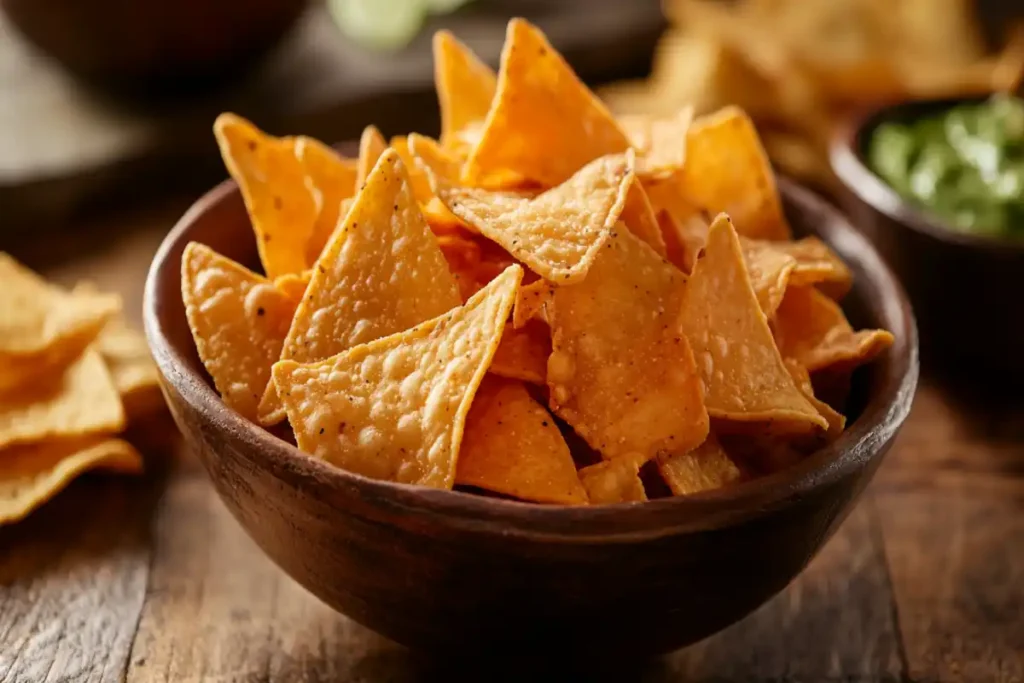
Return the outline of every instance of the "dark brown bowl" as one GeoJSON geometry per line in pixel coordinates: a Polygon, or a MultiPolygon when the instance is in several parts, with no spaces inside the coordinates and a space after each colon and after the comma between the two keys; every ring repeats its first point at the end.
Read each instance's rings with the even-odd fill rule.
{"type": "Polygon", "coordinates": [[[1024,377],[1024,319],[1020,295],[1024,294],[1024,241],[974,235],[955,231],[900,196],[865,164],[865,151],[871,134],[881,121],[912,120],[962,102],[977,101],[981,98],[915,101],[878,108],[852,118],[838,129],[830,147],[831,165],[844,187],[841,199],[851,219],[875,245],[903,283],[913,303],[921,332],[921,351],[927,367],[952,375],[973,375],[974,382],[995,387],[1009,379],[1024,377]],[[986,370],[987,381],[978,371],[986,370]]]}
{"type": "Polygon", "coordinates": [[[189,446],[199,455],[224,503],[268,555],[307,589],[350,618],[400,643],[437,652],[583,655],[625,657],[665,652],[696,641],[734,623],[785,587],[806,565],[843,520],[879,464],[910,409],[918,375],[917,334],[911,309],[897,282],[868,242],[832,208],[791,183],[781,184],[787,209],[797,231],[820,235],[844,257],[857,277],[847,309],[856,324],[889,328],[897,343],[874,364],[855,373],[852,403],[856,421],[838,441],[789,470],[722,491],[631,505],[558,508],[372,480],[337,469],[306,455],[225,408],[206,377],[187,326],[180,294],[180,258],[187,242],[194,239],[243,262],[255,263],[255,245],[236,185],[227,181],[196,203],[167,237],[155,258],[147,281],[144,309],[146,329],[173,415],[189,446]]]}

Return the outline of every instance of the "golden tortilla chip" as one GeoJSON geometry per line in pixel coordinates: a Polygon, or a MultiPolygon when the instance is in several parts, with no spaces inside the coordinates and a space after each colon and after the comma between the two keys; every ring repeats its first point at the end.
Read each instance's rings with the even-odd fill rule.
{"type": "Polygon", "coordinates": [[[667,255],[665,242],[660,225],[645,191],[639,180],[635,178],[627,194],[626,201],[620,216],[622,221],[630,231],[646,243],[663,258],[667,255]]]}
{"type": "Polygon", "coordinates": [[[128,442],[106,437],[88,439],[51,441],[12,448],[0,453],[0,524],[12,523],[20,520],[64,489],[72,480],[88,470],[104,470],[122,473],[140,473],[144,465],[141,456],[128,442]]]}
{"type": "Polygon", "coordinates": [[[546,379],[548,358],[551,352],[550,329],[541,321],[529,321],[526,325],[516,330],[511,323],[507,324],[500,344],[492,361],[490,372],[501,377],[520,380],[538,385],[545,385],[546,379]]]}
{"type": "Polygon", "coordinates": [[[57,374],[92,342],[110,319],[121,310],[121,299],[115,295],[83,290],[71,293],[48,283],[5,253],[0,251],[0,391],[6,391],[46,374],[57,374]]]}
{"type": "Polygon", "coordinates": [[[790,277],[790,284],[795,286],[815,284],[835,298],[848,291],[852,283],[852,273],[843,261],[824,243],[816,237],[809,237],[791,242],[764,242],[753,240],[744,240],[744,251],[749,254],[753,248],[771,248],[782,252],[795,259],[795,266],[790,277]]]}
{"type": "Polygon", "coordinates": [[[312,275],[312,271],[308,270],[298,274],[288,274],[280,277],[274,280],[274,286],[284,295],[293,301],[296,307],[300,303],[304,296],[312,275]]]}
{"type": "Polygon", "coordinates": [[[220,114],[214,125],[214,131],[226,168],[239,185],[256,237],[260,258],[267,276],[272,279],[288,273],[299,273],[308,267],[307,249],[316,228],[319,213],[316,200],[307,185],[306,172],[296,153],[295,138],[276,138],[264,133],[244,119],[233,114],[220,114]]]}
{"type": "Polygon", "coordinates": [[[755,239],[786,240],[790,238],[790,231],[783,214],[772,170],[752,122],[742,109],[727,107],[714,114],[697,119],[689,129],[686,146],[686,162],[677,177],[680,190],[691,205],[701,208],[710,215],[726,212],[733,221],[739,234],[755,239]]]}
{"type": "Polygon", "coordinates": [[[369,125],[364,130],[360,138],[359,151],[359,156],[357,164],[356,189],[357,191],[363,187],[369,175],[388,146],[380,131],[374,125],[369,125]]]}
{"type": "Polygon", "coordinates": [[[201,244],[191,242],[185,249],[182,259],[182,295],[189,325],[200,357],[227,406],[249,419],[255,419],[261,399],[269,381],[271,365],[278,359],[296,307],[296,301],[279,291],[271,282],[201,244]]]}
{"type": "Polygon", "coordinates": [[[723,487],[740,479],[742,473],[735,463],[728,456],[713,433],[709,433],[704,443],[689,452],[660,458],[657,464],[662,477],[674,495],[682,496],[723,487]]]}
{"type": "Polygon", "coordinates": [[[618,122],[622,130],[626,133],[638,155],[637,174],[645,178],[665,178],[683,167],[686,155],[687,132],[693,120],[694,110],[692,106],[685,106],[672,116],[661,118],[648,115],[633,115],[620,118],[618,122]]]}
{"type": "Polygon", "coordinates": [[[749,279],[738,237],[727,216],[721,215],[711,225],[704,256],[699,259],[685,288],[682,300],[683,329],[691,342],[704,387],[704,397],[710,417],[724,421],[723,428],[732,429],[755,423],[768,430],[803,432],[827,428],[827,423],[795,386],[772,337],[768,324],[749,279]]]}
{"type": "Polygon", "coordinates": [[[773,324],[777,345],[783,356],[797,360],[809,373],[825,369],[836,370],[842,369],[847,370],[872,361],[893,343],[893,335],[886,330],[868,330],[854,331],[838,304],[813,287],[789,287],[776,314],[773,324]]]}
{"type": "Polygon", "coordinates": [[[587,495],[578,476],[569,449],[554,420],[545,408],[532,398],[523,383],[487,375],[480,385],[466,419],[465,430],[457,465],[455,479],[456,484],[472,486],[528,501],[569,505],[587,504],[587,495]]]}
{"type": "Polygon", "coordinates": [[[116,433],[125,427],[125,415],[120,398],[101,357],[96,351],[89,349],[57,375],[40,378],[15,390],[0,395],[0,448],[55,438],[73,438],[98,433],[116,433]]]}
{"type": "Polygon", "coordinates": [[[468,150],[477,144],[497,89],[497,77],[493,70],[485,64],[466,46],[454,37],[450,31],[441,30],[434,33],[433,48],[435,83],[440,108],[441,126],[441,145],[448,149],[459,150],[468,150]]]}
{"type": "Polygon", "coordinates": [[[547,378],[552,409],[606,459],[635,456],[648,461],[660,453],[684,453],[705,441],[709,419],[701,396],[700,379],[689,344],[680,327],[678,313],[685,276],[628,231],[615,231],[598,256],[587,278],[578,285],[555,287],[550,308],[553,353],[549,356],[547,378]]]}
{"type": "MultiPolygon", "coordinates": [[[[297,309],[281,353],[280,359],[308,362],[327,358],[355,346],[404,330],[442,314],[461,303],[458,286],[433,235],[425,224],[409,184],[404,165],[395,150],[389,149],[381,156],[348,214],[344,225],[333,236],[316,265],[304,299],[297,309]]],[[[271,381],[260,405],[259,418],[263,425],[274,424],[284,417],[275,387],[271,381]]]]}
{"type": "Polygon", "coordinates": [[[522,19],[512,19],[508,24],[501,60],[496,94],[487,116],[479,142],[473,149],[463,169],[463,180],[466,185],[501,188],[531,180],[545,187],[553,187],[565,181],[586,164],[602,156],[625,152],[630,146],[629,140],[604,105],[577,77],[571,68],[549,43],[539,29],[522,19]]]}
{"type": "Polygon", "coordinates": [[[591,504],[610,504],[630,502],[642,502],[648,499],[638,471],[644,460],[630,457],[623,457],[582,468],[578,474],[591,504]]]}
{"type": "Polygon", "coordinates": [[[323,361],[307,364],[284,360],[274,365],[274,376],[300,449],[352,472],[373,478],[450,489],[453,485],[465,421],[477,389],[498,346],[523,270],[514,265],[461,307],[405,331],[354,348],[323,361]]]}
{"type": "Polygon", "coordinates": [[[825,436],[827,442],[833,441],[845,430],[846,422],[845,416],[835,410],[827,403],[818,399],[815,395],[813,386],[808,371],[800,363],[788,357],[784,362],[798,388],[819,413],[828,423],[828,429],[825,436]]]}
{"type": "Polygon", "coordinates": [[[357,186],[357,162],[342,157],[329,147],[314,139],[302,136],[295,140],[296,154],[305,172],[307,186],[313,195],[317,210],[317,217],[306,247],[306,258],[307,268],[315,262],[338,224],[347,211],[345,200],[354,196],[357,186]]]}
{"type": "Polygon", "coordinates": [[[603,157],[588,164],[565,182],[533,198],[523,197],[517,194],[451,186],[438,177],[433,178],[437,195],[453,213],[502,247],[540,276],[564,284],[575,283],[583,279],[623,209],[630,186],[633,181],[631,150],[628,154],[603,157]]]}
{"type": "Polygon", "coordinates": [[[530,284],[521,286],[517,294],[513,312],[513,328],[519,329],[527,325],[530,321],[535,319],[550,324],[547,308],[554,295],[554,285],[544,280],[538,280],[530,284]]]}

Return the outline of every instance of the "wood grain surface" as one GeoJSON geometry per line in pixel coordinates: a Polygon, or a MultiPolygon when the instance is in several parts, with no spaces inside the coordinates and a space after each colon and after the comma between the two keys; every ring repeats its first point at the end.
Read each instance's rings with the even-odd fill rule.
{"type": "MultiPolygon", "coordinates": [[[[88,476],[21,524],[0,530],[0,682],[57,681],[332,681],[523,680],[526,676],[493,662],[437,662],[410,653],[324,607],[265,558],[222,506],[197,463],[181,449],[168,423],[157,422],[136,433],[152,465],[144,480],[88,476]]],[[[534,671],[528,680],[730,681],[1024,681],[1024,400],[987,403],[976,395],[925,378],[906,428],[859,506],[806,572],[780,595],[745,620],[707,640],[663,658],[595,672],[534,671]]],[[[181,207],[171,206],[93,225],[83,240],[19,254],[66,283],[86,276],[122,293],[137,323],[145,266],[181,207]]]]}

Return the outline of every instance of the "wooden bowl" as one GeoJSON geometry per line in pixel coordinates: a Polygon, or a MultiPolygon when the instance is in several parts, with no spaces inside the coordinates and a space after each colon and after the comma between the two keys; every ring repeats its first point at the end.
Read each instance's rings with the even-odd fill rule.
{"type": "Polygon", "coordinates": [[[560,508],[371,480],[317,461],[227,409],[212,388],[196,355],[180,297],[180,261],[185,244],[194,239],[242,262],[255,263],[255,246],[243,204],[234,183],[225,182],[196,203],[167,237],[155,258],[146,285],[144,312],[146,330],[171,410],[188,445],[199,455],[222,500],[264,551],[298,582],[342,613],[401,644],[460,657],[498,651],[518,657],[556,653],[564,657],[628,657],[665,652],[701,639],[739,620],[785,587],[806,565],[843,520],[886,453],[910,408],[918,377],[917,338],[912,311],[900,287],[869,243],[832,208],[791,183],[781,183],[787,209],[797,231],[820,235],[844,257],[857,277],[847,306],[854,323],[889,328],[897,343],[875,363],[856,372],[852,402],[857,419],[838,441],[789,470],[720,491],[630,505],[560,508]]]}
{"type": "Polygon", "coordinates": [[[995,386],[1012,377],[1024,378],[1024,317],[1020,314],[1024,289],[1024,241],[968,234],[952,230],[899,195],[867,166],[865,152],[872,133],[881,121],[908,121],[966,102],[983,98],[914,101],[883,107],[855,116],[838,129],[830,148],[831,165],[844,187],[840,200],[853,222],[867,235],[900,278],[913,303],[921,330],[921,350],[927,366],[953,376],[967,374],[977,383],[995,386]],[[981,376],[979,370],[990,371],[981,376]]]}

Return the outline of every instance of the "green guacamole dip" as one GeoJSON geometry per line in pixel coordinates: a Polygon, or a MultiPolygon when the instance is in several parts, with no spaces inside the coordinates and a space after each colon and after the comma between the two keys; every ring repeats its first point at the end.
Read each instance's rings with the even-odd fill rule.
{"type": "Polygon", "coordinates": [[[868,158],[871,168],[902,195],[928,209],[957,231],[1002,236],[1024,237],[1024,100],[1006,95],[996,95],[983,102],[959,105],[942,113],[909,123],[886,122],[877,127],[869,140],[868,158]]]}

